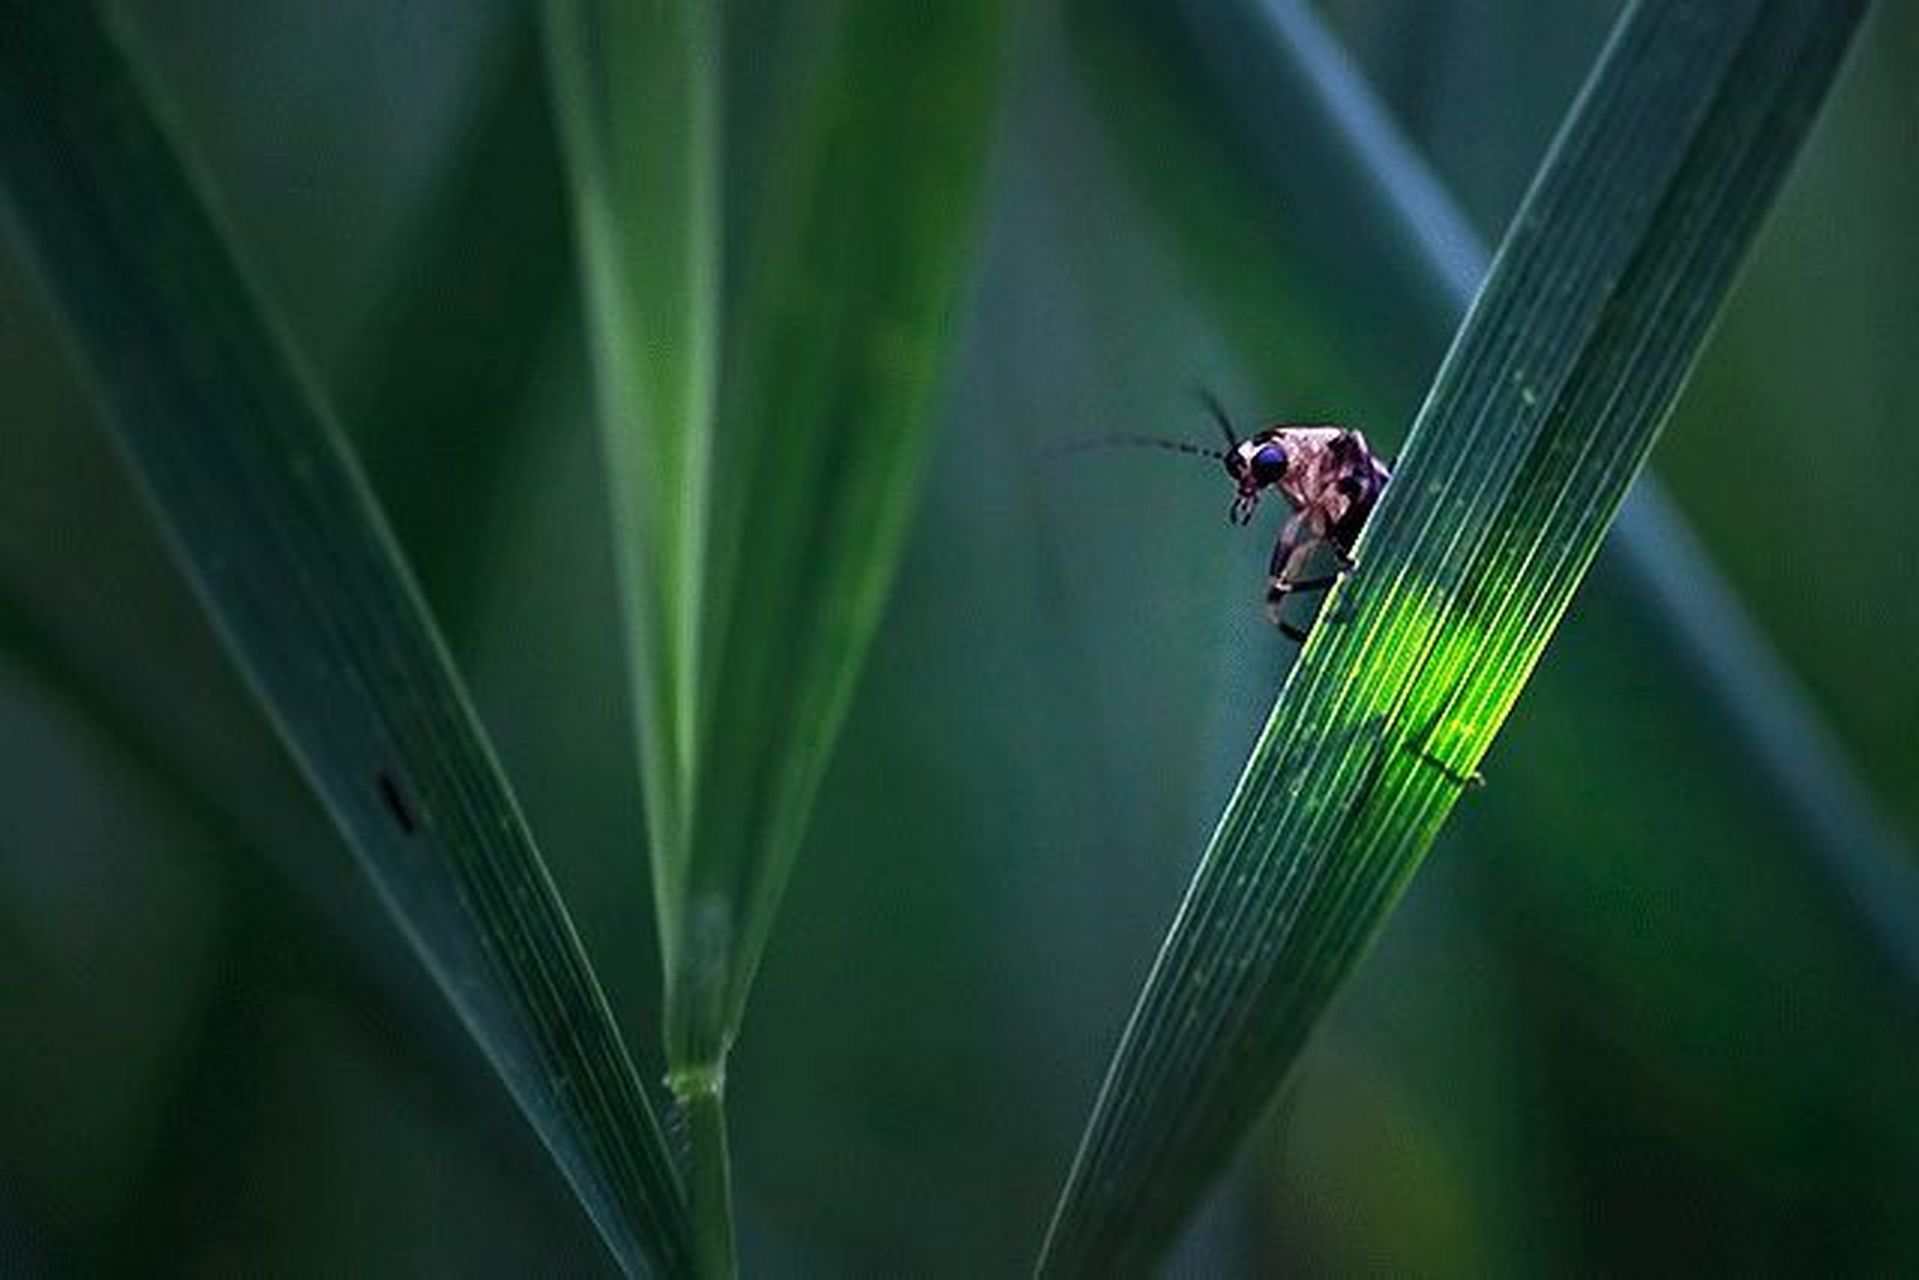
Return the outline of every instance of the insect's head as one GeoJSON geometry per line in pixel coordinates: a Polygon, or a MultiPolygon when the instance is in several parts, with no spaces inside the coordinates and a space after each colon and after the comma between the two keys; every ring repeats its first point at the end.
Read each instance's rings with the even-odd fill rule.
{"type": "Polygon", "coordinates": [[[1242,525],[1250,522],[1263,490],[1279,483],[1286,473],[1289,459],[1278,428],[1267,428],[1244,440],[1239,438],[1225,409],[1210,392],[1200,388],[1198,393],[1225,438],[1227,447],[1221,458],[1227,472],[1235,483],[1236,493],[1229,511],[1229,521],[1242,525]]]}
{"type": "Polygon", "coordinates": [[[1279,483],[1285,476],[1289,463],[1288,454],[1276,430],[1268,429],[1234,445],[1224,458],[1225,468],[1238,489],[1228,516],[1234,523],[1244,524],[1250,521],[1262,491],[1279,483]]]}

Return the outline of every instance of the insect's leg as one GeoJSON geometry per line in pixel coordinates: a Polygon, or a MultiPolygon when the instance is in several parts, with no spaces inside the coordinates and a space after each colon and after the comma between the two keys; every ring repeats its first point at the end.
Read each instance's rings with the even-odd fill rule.
{"type": "Polygon", "coordinates": [[[1288,520],[1277,537],[1269,564],[1269,577],[1274,584],[1281,586],[1282,592],[1291,589],[1291,570],[1297,569],[1303,561],[1303,553],[1309,551],[1315,540],[1311,534],[1304,513],[1298,513],[1288,520]]]}
{"type": "Polygon", "coordinates": [[[1270,575],[1266,601],[1269,620],[1285,634],[1297,640],[1303,639],[1303,632],[1283,622],[1280,617],[1280,610],[1287,596],[1303,587],[1294,580],[1294,575],[1304,564],[1316,541],[1311,535],[1302,513],[1287,522],[1277,539],[1270,565],[1270,575]]]}
{"type": "Polygon", "coordinates": [[[1289,580],[1286,588],[1289,593],[1299,593],[1316,591],[1329,588],[1338,582],[1344,575],[1342,571],[1321,575],[1313,578],[1297,580],[1289,580]]]}
{"type": "Polygon", "coordinates": [[[1284,621],[1281,616],[1281,609],[1291,590],[1275,578],[1269,586],[1266,596],[1266,610],[1270,622],[1283,633],[1296,640],[1303,640],[1303,635],[1298,628],[1284,621]]]}
{"type": "Polygon", "coordinates": [[[1297,625],[1275,617],[1275,624],[1282,635],[1296,644],[1303,645],[1308,637],[1307,631],[1297,625]]]}

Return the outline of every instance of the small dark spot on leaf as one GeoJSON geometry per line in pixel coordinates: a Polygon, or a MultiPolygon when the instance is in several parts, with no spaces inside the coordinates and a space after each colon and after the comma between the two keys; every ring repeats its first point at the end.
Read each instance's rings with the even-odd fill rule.
{"type": "Polygon", "coordinates": [[[389,774],[381,771],[377,780],[381,794],[387,808],[403,832],[410,835],[417,831],[417,825],[399,786],[389,774]]]}
{"type": "Polygon", "coordinates": [[[1405,749],[1427,764],[1440,772],[1457,786],[1464,790],[1478,790],[1485,786],[1485,776],[1476,770],[1469,774],[1464,774],[1425,751],[1417,748],[1410,741],[1405,744],[1405,749]]]}

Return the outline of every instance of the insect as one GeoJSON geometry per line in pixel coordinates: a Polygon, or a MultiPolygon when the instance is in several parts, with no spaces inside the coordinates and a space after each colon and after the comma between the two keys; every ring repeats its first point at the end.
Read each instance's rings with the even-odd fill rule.
{"type": "Polygon", "coordinates": [[[1199,394],[1225,438],[1227,449],[1220,451],[1180,441],[1128,435],[1099,436],[1084,443],[1153,447],[1213,458],[1222,462],[1236,489],[1228,514],[1232,524],[1249,524],[1265,491],[1275,490],[1293,510],[1278,535],[1270,561],[1266,603],[1269,618],[1286,637],[1303,644],[1307,631],[1280,616],[1288,597],[1329,587],[1354,566],[1351,551],[1391,473],[1387,464],[1373,452],[1360,432],[1331,424],[1273,422],[1241,440],[1223,406],[1203,389],[1199,394]],[[1335,572],[1307,577],[1314,552],[1322,546],[1330,551],[1336,562],[1335,572]]]}
{"type": "Polygon", "coordinates": [[[1294,511],[1278,534],[1270,562],[1266,606],[1273,624],[1294,641],[1303,643],[1305,632],[1279,616],[1288,595],[1325,589],[1354,567],[1351,551],[1392,472],[1359,432],[1331,424],[1273,423],[1240,441],[1229,417],[1214,396],[1202,392],[1205,403],[1229,444],[1221,461],[1238,488],[1228,515],[1235,524],[1249,524],[1265,489],[1277,490],[1294,511]],[[1313,577],[1305,576],[1314,552],[1322,545],[1330,550],[1337,564],[1334,572],[1313,577]]]}

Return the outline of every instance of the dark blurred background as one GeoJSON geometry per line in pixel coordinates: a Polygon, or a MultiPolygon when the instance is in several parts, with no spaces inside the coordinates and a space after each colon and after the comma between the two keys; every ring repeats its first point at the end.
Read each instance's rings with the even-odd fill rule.
{"type": "MultiPolygon", "coordinates": [[[[1261,538],[1226,526],[1222,477],[1164,454],[1042,455],[1047,439],[1105,428],[1203,435],[1190,386],[1211,385],[1242,416],[1337,416],[1396,449],[1450,333],[1448,306],[1369,245],[1390,233],[1348,178],[1319,177],[1341,140],[1300,147],[1290,181],[1261,185],[1224,89],[1156,7],[1068,3],[1022,11],[976,274],[923,513],[734,1055],[736,1183],[751,1275],[1024,1273],[1123,1018],[1290,655],[1260,616],[1261,538]]],[[[1919,1270],[1919,995],[1862,923],[1844,884],[1648,601],[1608,557],[1583,592],[1484,770],[1374,954],[1318,1033],[1286,1097],[1174,1259],[1178,1274],[1919,1270]]],[[[0,252],[0,1093],[0,1272],[589,1273],[608,1267],[582,1215],[428,985],[217,649],[9,244],[0,252]]],[[[657,1063],[652,917],[561,175],[528,7],[496,0],[170,0],[139,5],[134,25],[272,298],[327,384],[423,581],[640,1060],[657,1063]]],[[[1919,10],[1892,4],[1874,14],[1654,459],[1671,496],[1821,719],[1868,794],[1903,847],[1919,838],[1917,462],[1904,407],[1919,401],[1919,181],[1911,93],[1919,10]]],[[[1618,10],[1603,0],[1337,0],[1316,9],[1485,239],[1496,240],[1618,10]]],[[[737,84],[764,89],[747,38],[736,41],[737,84]]],[[[1277,137],[1299,86],[1270,85],[1277,137]]]]}

